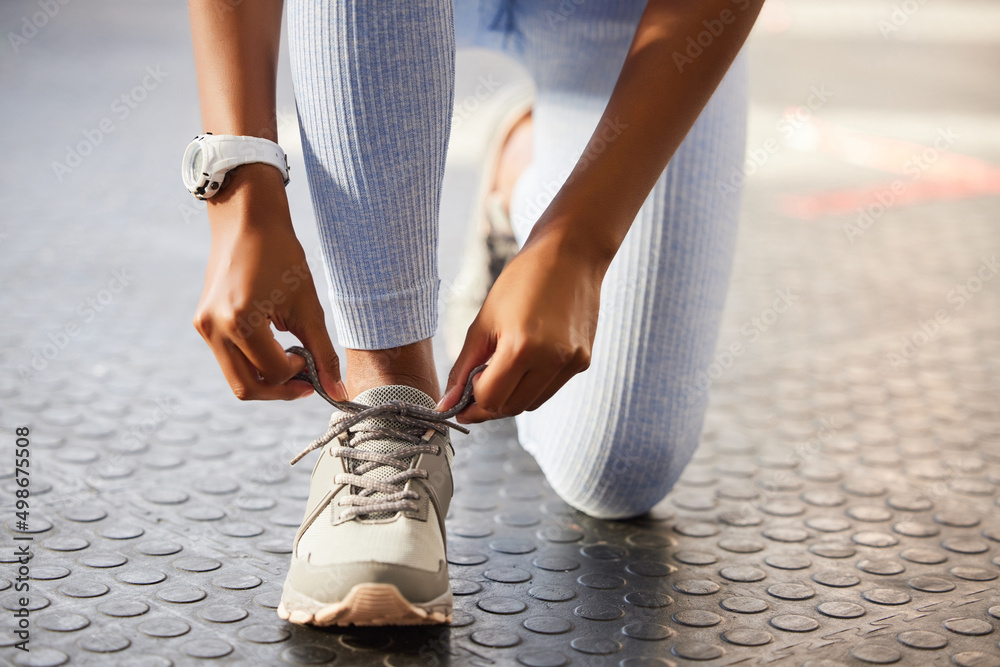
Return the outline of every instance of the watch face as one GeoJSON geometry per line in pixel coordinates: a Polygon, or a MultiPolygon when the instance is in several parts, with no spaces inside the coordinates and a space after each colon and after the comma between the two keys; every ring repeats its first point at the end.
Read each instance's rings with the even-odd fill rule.
{"type": "Polygon", "coordinates": [[[193,143],[187,157],[186,164],[188,172],[187,177],[188,182],[192,184],[196,183],[200,180],[204,170],[204,151],[200,142],[193,143]]]}

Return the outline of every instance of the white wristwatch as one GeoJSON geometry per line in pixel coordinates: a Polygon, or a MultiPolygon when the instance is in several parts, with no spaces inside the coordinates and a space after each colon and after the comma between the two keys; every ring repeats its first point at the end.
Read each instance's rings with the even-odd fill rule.
{"type": "Polygon", "coordinates": [[[223,186],[228,172],[241,165],[251,163],[266,163],[280,170],[286,186],[289,181],[289,169],[286,155],[277,143],[259,137],[227,135],[214,135],[207,133],[198,136],[188,145],[183,156],[181,173],[184,184],[195,197],[203,200],[214,196],[223,186]]]}

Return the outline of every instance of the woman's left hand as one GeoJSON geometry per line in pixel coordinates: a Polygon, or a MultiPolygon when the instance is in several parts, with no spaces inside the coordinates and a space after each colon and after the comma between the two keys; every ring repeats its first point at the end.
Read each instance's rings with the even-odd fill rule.
{"type": "Polygon", "coordinates": [[[597,324],[601,284],[606,266],[590,259],[585,249],[576,248],[562,232],[545,232],[544,226],[537,225],[532,235],[496,281],[468,332],[463,348],[449,375],[446,389],[437,410],[447,410],[458,402],[471,370],[489,360],[489,366],[473,380],[475,402],[456,416],[459,423],[474,423],[515,415],[538,408],[572,377],[588,368],[597,324]]]}

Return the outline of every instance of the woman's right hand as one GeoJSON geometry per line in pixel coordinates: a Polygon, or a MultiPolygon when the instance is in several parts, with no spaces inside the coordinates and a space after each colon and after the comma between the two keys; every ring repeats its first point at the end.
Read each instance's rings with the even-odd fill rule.
{"type": "Polygon", "coordinates": [[[232,171],[224,188],[208,202],[213,237],[204,288],[193,324],[211,348],[234,394],[241,400],[289,400],[306,396],[314,390],[308,382],[290,379],[305,367],[303,357],[285,353],[270,329],[272,322],[278,330],[291,332],[314,356],[323,388],[336,400],[349,399],[340,374],[340,364],[325,325],[325,318],[306,259],[292,226],[284,186],[279,172],[268,164],[246,164],[232,171]]]}

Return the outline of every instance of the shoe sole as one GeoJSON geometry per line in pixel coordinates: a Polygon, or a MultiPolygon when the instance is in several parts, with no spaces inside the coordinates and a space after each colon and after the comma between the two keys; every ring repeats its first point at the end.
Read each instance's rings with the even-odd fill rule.
{"type": "Polygon", "coordinates": [[[372,583],[355,585],[343,600],[335,603],[322,603],[287,587],[283,590],[282,599],[277,610],[279,617],[294,624],[321,626],[338,626],[437,625],[451,622],[453,597],[450,589],[444,594],[426,603],[410,603],[393,584],[372,583]]]}

